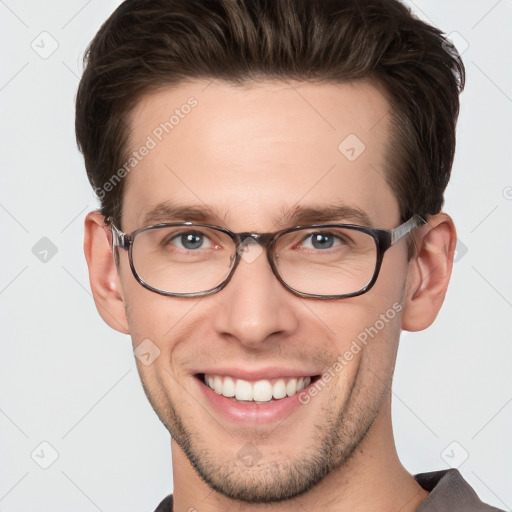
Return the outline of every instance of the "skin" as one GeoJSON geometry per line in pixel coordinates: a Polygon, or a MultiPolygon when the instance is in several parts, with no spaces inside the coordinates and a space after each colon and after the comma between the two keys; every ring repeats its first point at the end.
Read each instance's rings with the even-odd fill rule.
{"type": "MultiPolygon", "coordinates": [[[[428,224],[413,231],[417,254],[408,261],[406,240],[399,241],[385,255],[377,284],[365,295],[341,300],[304,299],[291,294],[275,278],[264,255],[249,263],[242,261],[228,286],[216,294],[202,298],[165,297],[144,289],[132,276],[126,251],[120,250],[119,270],[113,262],[109,232],[100,213],[92,211],[85,220],[85,249],[93,295],[101,317],[114,329],[131,335],[134,348],[147,338],[157,345],[161,355],[148,367],[136,360],[144,390],[159,417],[171,434],[175,511],[242,511],[351,510],[414,511],[427,494],[401,465],[396,452],[391,425],[391,382],[401,329],[412,331],[424,329],[434,321],[442,304],[450,278],[456,235],[452,219],[444,213],[428,217],[428,224]],[[198,368],[287,366],[306,370],[312,375],[326,371],[367,326],[371,326],[397,302],[403,309],[308,403],[277,423],[258,425],[233,424],[216,413],[199,390],[194,374],[198,368]],[[249,443],[257,447],[261,458],[250,468],[242,464],[236,454],[249,443]]],[[[270,232],[290,226],[282,215],[297,208],[344,204],[364,210],[374,227],[392,229],[400,224],[398,201],[386,181],[390,106],[380,92],[367,82],[332,85],[284,82],[261,82],[236,88],[220,81],[207,82],[194,81],[145,96],[130,114],[131,148],[137,149],[161,122],[192,95],[199,101],[197,107],[139,163],[127,178],[121,229],[128,233],[142,226],[147,211],[167,199],[181,205],[207,205],[218,213],[207,221],[235,231],[270,232]],[[367,148],[351,163],[337,148],[346,135],[355,133],[367,148]]]]}

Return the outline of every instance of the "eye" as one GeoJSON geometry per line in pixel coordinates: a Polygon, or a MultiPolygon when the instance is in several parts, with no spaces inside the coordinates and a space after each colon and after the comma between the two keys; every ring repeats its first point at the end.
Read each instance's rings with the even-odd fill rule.
{"type": "Polygon", "coordinates": [[[326,232],[315,232],[310,234],[303,240],[303,247],[310,249],[314,249],[321,250],[329,249],[336,246],[342,245],[344,242],[341,238],[337,236],[332,233],[326,232]]]}
{"type": "Polygon", "coordinates": [[[210,248],[212,245],[211,241],[204,233],[191,231],[193,232],[189,232],[181,233],[172,237],[168,242],[169,243],[174,245],[181,249],[189,250],[193,250],[210,248]]]}

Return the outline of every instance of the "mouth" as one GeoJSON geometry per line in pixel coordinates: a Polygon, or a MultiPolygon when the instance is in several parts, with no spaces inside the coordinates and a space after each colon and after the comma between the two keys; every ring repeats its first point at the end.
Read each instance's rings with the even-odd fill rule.
{"type": "Polygon", "coordinates": [[[263,379],[251,381],[223,375],[213,375],[202,373],[196,375],[199,381],[217,394],[236,402],[243,404],[265,404],[283,400],[289,398],[293,397],[312,384],[321,377],[319,375],[315,375],[304,377],[281,377],[270,379],[263,379]]]}

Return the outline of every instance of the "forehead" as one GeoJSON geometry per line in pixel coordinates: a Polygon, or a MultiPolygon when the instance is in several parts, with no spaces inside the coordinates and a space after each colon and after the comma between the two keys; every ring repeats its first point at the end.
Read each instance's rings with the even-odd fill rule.
{"type": "Polygon", "coordinates": [[[237,87],[220,81],[193,81],[147,94],[129,115],[129,151],[137,153],[135,165],[128,167],[123,202],[123,224],[132,229],[139,227],[150,211],[165,203],[181,206],[201,206],[212,213],[212,219],[233,229],[270,229],[280,215],[300,207],[347,206],[364,211],[381,226],[398,221],[398,204],[386,181],[389,129],[389,104],[376,88],[366,81],[323,85],[301,82],[259,82],[237,87]]]}

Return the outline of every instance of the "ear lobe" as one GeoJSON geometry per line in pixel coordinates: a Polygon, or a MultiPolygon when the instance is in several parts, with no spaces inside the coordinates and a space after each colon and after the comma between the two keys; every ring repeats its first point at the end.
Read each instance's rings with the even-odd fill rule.
{"type": "Polygon", "coordinates": [[[90,284],[96,307],[100,315],[109,326],[122,333],[129,334],[129,330],[120,280],[112,252],[112,237],[108,228],[105,224],[103,215],[98,211],[88,213],[85,220],[84,251],[88,267],[90,284]]]}
{"type": "Polygon", "coordinates": [[[433,323],[439,312],[444,300],[451,275],[457,238],[453,221],[445,212],[429,217],[427,225],[423,226],[417,240],[417,252],[410,260],[406,286],[406,296],[404,300],[404,309],[402,317],[402,329],[410,331],[417,331],[425,329],[433,323]]]}

